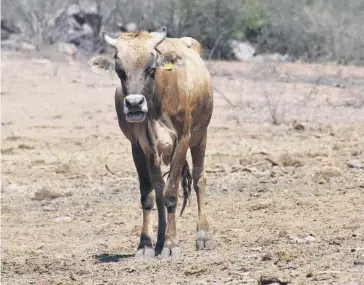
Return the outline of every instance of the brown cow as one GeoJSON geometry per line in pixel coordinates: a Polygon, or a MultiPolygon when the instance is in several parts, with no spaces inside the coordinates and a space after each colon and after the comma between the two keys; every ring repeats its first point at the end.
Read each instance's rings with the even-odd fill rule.
{"type": "Polygon", "coordinates": [[[184,197],[181,214],[184,209],[191,190],[191,179],[197,195],[198,213],[196,245],[197,249],[209,247],[211,243],[208,223],[204,209],[204,197],[206,180],[204,172],[204,160],[208,126],[213,112],[213,95],[210,75],[200,55],[200,44],[192,38],[166,38],[166,28],[161,32],[152,32],[123,33],[116,40],[104,34],[107,43],[116,49],[114,62],[100,55],[90,62],[99,67],[107,69],[114,68],[119,78],[115,96],[115,105],[120,128],[131,144],[133,158],[139,178],[142,209],[143,207],[143,222],[139,245],[136,253],[136,257],[151,257],[161,253],[162,257],[171,255],[178,257],[181,253],[177,236],[175,211],[177,206],[179,181],[181,181],[184,197]],[[152,210],[154,206],[155,199],[158,211],[158,235],[155,250],[153,248],[153,231],[152,210]],[[170,165],[167,181],[163,179],[160,166],[162,161],[166,165],[170,165]],[[193,163],[192,180],[186,157],[188,148],[190,148],[193,163]],[[167,208],[167,223],[165,210],[167,208]]]}

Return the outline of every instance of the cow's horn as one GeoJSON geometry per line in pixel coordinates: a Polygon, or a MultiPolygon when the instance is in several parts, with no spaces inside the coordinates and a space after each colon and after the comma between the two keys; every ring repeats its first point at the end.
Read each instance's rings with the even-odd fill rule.
{"type": "Polygon", "coordinates": [[[116,46],[117,39],[114,39],[109,36],[104,32],[102,32],[102,34],[106,42],[110,45],[114,47],[116,46]]]}
{"type": "Polygon", "coordinates": [[[152,43],[154,48],[158,46],[161,42],[162,43],[165,38],[166,38],[167,34],[167,29],[165,26],[163,27],[161,32],[153,32],[154,36],[152,40],[153,41],[152,43]]]}

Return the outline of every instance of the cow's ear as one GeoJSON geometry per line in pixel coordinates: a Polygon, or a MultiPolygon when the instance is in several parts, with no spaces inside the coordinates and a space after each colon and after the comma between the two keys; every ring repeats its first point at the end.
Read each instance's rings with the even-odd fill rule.
{"type": "Polygon", "coordinates": [[[101,69],[106,69],[104,70],[110,71],[114,69],[114,62],[109,58],[105,56],[100,55],[92,58],[89,62],[89,64],[93,67],[97,67],[101,69]]]}
{"type": "Polygon", "coordinates": [[[182,59],[181,55],[174,51],[173,51],[162,54],[159,54],[158,57],[157,62],[157,66],[162,66],[166,64],[166,63],[179,64],[180,64],[181,59],[182,59]]]}

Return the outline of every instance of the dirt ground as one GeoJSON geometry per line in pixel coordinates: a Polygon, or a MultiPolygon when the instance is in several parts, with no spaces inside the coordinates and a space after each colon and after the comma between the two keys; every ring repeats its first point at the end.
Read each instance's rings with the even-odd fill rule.
{"type": "Polygon", "coordinates": [[[179,259],[162,259],[140,260],[134,259],[141,223],[141,211],[138,185],[129,144],[118,128],[113,100],[116,78],[113,74],[93,71],[84,63],[64,59],[50,60],[18,54],[3,53],[1,65],[2,174],[1,197],[1,260],[2,284],[258,284],[364,284],[364,68],[295,63],[249,62],[245,63],[209,62],[215,88],[214,114],[210,127],[206,158],[207,186],[207,211],[213,232],[215,248],[209,251],[195,251],[196,199],[194,195],[183,216],[177,219],[183,257],[179,259]]]}

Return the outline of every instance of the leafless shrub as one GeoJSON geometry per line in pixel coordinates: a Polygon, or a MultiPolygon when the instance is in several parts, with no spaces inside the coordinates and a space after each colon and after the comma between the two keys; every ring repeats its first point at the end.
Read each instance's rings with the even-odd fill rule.
{"type": "Polygon", "coordinates": [[[233,55],[230,43],[230,39],[247,40],[253,40],[257,46],[259,52],[276,52],[311,61],[319,60],[346,63],[364,64],[364,34],[362,30],[364,23],[364,1],[320,0],[200,0],[110,0],[106,1],[98,0],[2,0],[2,19],[8,19],[15,23],[30,40],[39,47],[45,42],[45,36],[52,19],[58,10],[72,4],[76,4],[88,9],[96,9],[102,17],[102,24],[105,29],[117,31],[125,30],[128,25],[135,24],[136,28],[150,30],[155,30],[167,25],[169,36],[177,37],[189,35],[195,38],[201,42],[205,57],[219,59],[232,59],[233,55]]]}
{"type": "Polygon", "coordinates": [[[272,124],[277,125],[281,124],[283,122],[285,114],[285,110],[281,101],[279,98],[266,90],[265,89],[264,94],[265,100],[267,109],[268,109],[271,121],[272,124]]]}
{"type": "Polygon", "coordinates": [[[41,0],[2,0],[2,18],[8,19],[17,25],[21,30],[26,39],[31,40],[38,47],[42,44],[46,31],[50,24],[50,20],[59,9],[66,5],[71,3],[73,1],[41,0]]]}
{"type": "Polygon", "coordinates": [[[345,64],[349,63],[364,64],[364,36],[361,30],[364,25],[364,19],[362,11],[364,10],[364,1],[319,0],[312,1],[312,0],[299,1],[289,0],[260,0],[263,13],[264,24],[258,42],[258,50],[263,51],[278,52],[282,54],[288,54],[308,60],[316,60],[335,61],[345,64]]]}
{"type": "Polygon", "coordinates": [[[276,84],[278,83],[289,80],[289,76],[285,74],[280,73],[277,67],[276,63],[270,62],[264,62],[259,64],[254,68],[252,80],[261,84],[262,94],[264,98],[263,104],[263,108],[268,111],[268,118],[270,122],[274,125],[279,125],[285,122],[286,115],[287,109],[282,95],[286,92],[286,84],[276,84]],[[272,86],[281,86],[278,91],[272,86]]]}
{"type": "Polygon", "coordinates": [[[244,18],[244,2],[257,2],[258,0],[231,1],[221,0],[204,0],[200,1],[182,0],[155,0],[151,1],[137,0],[110,0],[106,1],[94,0],[3,0],[3,16],[18,24],[24,34],[38,46],[44,43],[51,20],[60,9],[75,3],[84,9],[96,9],[102,17],[102,25],[107,29],[116,31],[125,29],[128,24],[134,23],[137,29],[154,30],[167,25],[169,35],[174,37],[191,36],[199,40],[202,44],[206,57],[213,58],[233,58],[229,40],[242,25],[244,18]]]}

